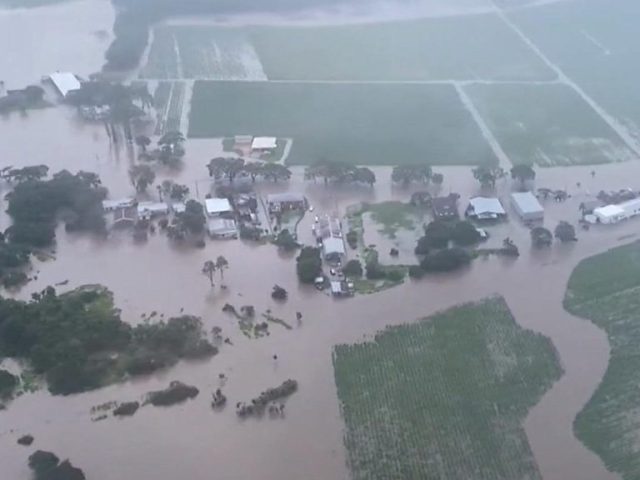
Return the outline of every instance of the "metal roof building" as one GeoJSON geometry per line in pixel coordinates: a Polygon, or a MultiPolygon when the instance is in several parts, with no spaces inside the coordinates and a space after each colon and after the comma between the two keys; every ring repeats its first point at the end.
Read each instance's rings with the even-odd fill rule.
{"type": "Polygon", "coordinates": [[[251,146],[251,150],[272,150],[276,149],[277,145],[277,139],[274,137],[254,137],[251,146]]]}
{"type": "Polygon", "coordinates": [[[471,199],[470,199],[466,214],[469,216],[479,219],[495,219],[507,214],[498,198],[476,197],[471,199]]]}
{"type": "Polygon", "coordinates": [[[210,198],[205,200],[205,204],[206,212],[209,216],[216,216],[225,213],[231,212],[232,208],[228,199],[226,198],[210,198]]]}
{"type": "Polygon", "coordinates": [[[515,192],[511,194],[511,203],[514,209],[524,221],[529,221],[542,220],[544,217],[544,210],[543,208],[535,196],[530,192],[515,192]]]}
{"type": "Polygon", "coordinates": [[[49,78],[56,88],[62,97],[65,97],[71,92],[79,90],[81,88],[81,84],[77,78],[73,73],[67,72],[56,72],[49,75],[49,78]]]}
{"type": "Polygon", "coordinates": [[[326,260],[332,261],[336,261],[341,260],[346,253],[344,242],[342,238],[331,237],[323,240],[323,253],[326,260]]]}

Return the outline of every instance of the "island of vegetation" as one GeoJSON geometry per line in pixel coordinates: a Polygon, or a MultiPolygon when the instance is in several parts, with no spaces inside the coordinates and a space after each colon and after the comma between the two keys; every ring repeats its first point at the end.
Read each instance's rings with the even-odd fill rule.
{"type": "Polygon", "coordinates": [[[435,315],[421,322],[388,328],[376,336],[374,341],[360,344],[336,346],[334,353],[335,380],[346,427],[345,443],[353,479],[430,478],[472,478],[480,480],[512,480],[516,478],[542,479],[522,425],[527,413],[560,376],[562,372],[557,355],[549,339],[518,327],[503,299],[493,298],[478,303],[463,305],[435,315]]]}
{"type": "Polygon", "coordinates": [[[613,249],[582,261],[576,268],[570,278],[564,302],[565,309],[575,315],[588,319],[607,333],[611,349],[609,364],[601,383],[587,404],[577,416],[574,423],[575,434],[586,446],[600,456],[608,469],[619,474],[626,480],[637,479],[640,475],[640,445],[637,440],[637,433],[640,428],[640,406],[637,386],[640,381],[640,357],[637,352],[640,341],[640,243],[635,243],[613,249]]]}
{"type": "Polygon", "coordinates": [[[216,354],[218,349],[208,341],[199,318],[185,315],[154,323],[145,322],[134,327],[121,320],[119,311],[114,308],[112,294],[106,288],[97,286],[85,286],[59,296],[52,286],[34,295],[30,302],[0,298],[0,352],[2,356],[26,359],[36,372],[45,376],[50,391],[54,394],[68,394],[95,389],[133,375],[147,374],[172,365],[182,358],[205,358],[216,354]]]}

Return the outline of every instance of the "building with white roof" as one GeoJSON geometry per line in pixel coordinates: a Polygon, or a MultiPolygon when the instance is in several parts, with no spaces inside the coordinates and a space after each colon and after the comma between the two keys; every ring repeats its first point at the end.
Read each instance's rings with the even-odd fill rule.
{"type": "Polygon", "coordinates": [[[338,237],[330,237],[323,240],[323,255],[326,261],[335,262],[341,261],[346,254],[345,244],[343,239],[338,237]]]}
{"type": "Polygon", "coordinates": [[[110,211],[114,211],[118,209],[129,208],[135,205],[135,200],[132,198],[122,198],[124,199],[108,200],[103,200],[102,203],[103,209],[108,212],[110,211]]]}
{"type": "Polygon", "coordinates": [[[137,207],[138,217],[144,219],[149,219],[156,216],[165,215],[169,213],[169,208],[167,204],[163,202],[140,202],[137,207]]]}
{"type": "Polygon", "coordinates": [[[71,92],[75,91],[80,90],[81,84],[77,77],[73,73],[67,72],[56,72],[49,75],[49,78],[59,93],[64,98],[71,92]]]}
{"type": "Polygon", "coordinates": [[[619,204],[613,204],[594,209],[593,212],[597,222],[604,224],[612,224],[640,215],[640,198],[636,198],[619,204]]]}
{"type": "Polygon", "coordinates": [[[238,232],[235,221],[231,219],[221,218],[213,218],[208,220],[207,225],[207,230],[210,236],[214,238],[237,238],[238,232]]]}
{"type": "Polygon", "coordinates": [[[466,211],[467,216],[480,220],[497,219],[505,216],[506,212],[498,198],[477,197],[470,199],[468,207],[466,211]]]}
{"type": "Polygon", "coordinates": [[[230,203],[227,198],[210,198],[205,200],[205,207],[207,215],[211,217],[217,217],[229,213],[233,211],[230,203]]]}
{"type": "Polygon", "coordinates": [[[277,141],[276,137],[254,137],[251,146],[251,151],[262,152],[268,152],[276,149],[277,145],[277,141]]]}
{"type": "Polygon", "coordinates": [[[515,192],[511,194],[511,204],[523,221],[528,221],[544,220],[544,210],[536,197],[530,192],[515,192]]]}

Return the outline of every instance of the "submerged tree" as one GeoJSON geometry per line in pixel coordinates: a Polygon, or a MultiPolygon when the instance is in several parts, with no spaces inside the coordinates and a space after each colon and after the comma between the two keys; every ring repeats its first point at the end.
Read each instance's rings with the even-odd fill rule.
{"type": "Polygon", "coordinates": [[[204,263],[204,264],[202,268],[202,273],[208,278],[210,282],[210,286],[213,288],[215,285],[213,279],[216,269],[216,264],[213,260],[209,260],[204,263]]]}
{"type": "Polygon", "coordinates": [[[398,165],[393,168],[391,177],[393,182],[400,183],[404,186],[408,186],[411,182],[422,183],[429,183],[433,175],[431,167],[425,164],[412,164],[407,165],[398,165]]]}
{"type": "Polygon", "coordinates": [[[229,263],[227,259],[223,256],[218,256],[216,260],[215,265],[216,269],[220,272],[221,280],[222,281],[224,281],[224,270],[228,269],[229,267],[229,263]]]}
{"type": "Polygon", "coordinates": [[[539,248],[550,246],[552,242],[553,238],[552,232],[543,227],[535,227],[530,232],[532,243],[534,247],[539,248]]]}
{"type": "Polygon", "coordinates": [[[132,183],[138,193],[143,193],[155,180],[155,174],[153,170],[147,165],[135,165],[130,168],[129,172],[132,183]]]}
{"type": "Polygon", "coordinates": [[[561,221],[556,227],[554,232],[557,239],[564,243],[571,241],[576,241],[577,239],[575,229],[571,224],[565,221],[561,221]]]}
{"type": "Polygon", "coordinates": [[[531,165],[522,164],[516,165],[511,169],[511,178],[520,182],[520,188],[524,189],[526,182],[534,180],[536,176],[536,172],[531,165]]]}
{"type": "Polygon", "coordinates": [[[505,173],[503,169],[497,165],[493,166],[486,165],[482,165],[473,169],[472,172],[474,177],[480,184],[482,188],[494,188],[497,180],[504,177],[505,173]]]}

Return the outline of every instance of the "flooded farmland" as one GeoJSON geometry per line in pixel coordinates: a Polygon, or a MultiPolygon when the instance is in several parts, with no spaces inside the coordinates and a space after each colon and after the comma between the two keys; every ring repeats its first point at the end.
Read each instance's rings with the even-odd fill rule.
{"type": "MultiPolygon", "coordinates": [[[[69,397],[51,396],[44,388],[17,398],[0,415],[0,457],[4,477],[19,480],[30,479],[26,450],[15,441],[27,432],[35,437],[34,446],[70,459],[93,480],[119,480],[127,478],[169,480],[178,477],[193,479],[349,479],[343,440],[343,423],[335,387],[332,360],[332,346],[369,339],[384,326],[411,322],[455,305],[500,293],[520,326],[550,337],[565,373],[530,412],[523,426],[543,479],[614,479],[598,457],[575,438],[572,425],[575,417],[595,390],[607,367],[609,347],[605,333],[588,322],[567,313],[561,304],[572,269],[584,258],[637,238],[639,220],[577,232],[580,241],[532,251],[529,230],[510,209],[509,221],[489,228],[491,246],[508,236],[519,246],[521,255],[516,259],[491,256],[479,259],[461,272],[425,277],[379,293],[340,300],[297,282],[294,259],[270,245],[252,245],[239,240],[208,241],[204,249],[176,246],[159,232],[144,243],[135,243],[128,232],[112,232],[107,239],[58,231],[54,259],[33,262],[33,281],[14,295],[22,300],[50,285],[63,282],[60,292],[90,283],[108,286],[125,321],[135,324],[154,311],[167,317],[184,312],[202,317],[206,330],[218,326],[230,340],[211,361],[185,361],[159,373],[69,397]],[[162,389],[174,379],[199,387],[200,397],[173,408],[144,408],[132,418],[91,422],[91,408],[104,402],[140,400],[147,391],[162,389]],[[249,399],[291,377],[299,381],[299,391],[287,401],[285,418],[238,418],[234,412],[235,402],[249,399]],[[260,314],[268,310],[294,327],[290,330],[274,324],[268,337],[249,339],[239,329],[237,319],[221,311],[224,304],[253,305],[260,314]],[[227,289],[212,288],[201,272],[203,261],[224,255],[230,263],[224,278],[227,289]],[[221,386],[221,373],[230,405],[220,411],[210,409],[209,394],[221,386]],[[275,303],[269,295],[275,283],[290,292],[287,303],[275,303]]],[[[0,12],[0,41],[12,47],[9,55],[0,55],[0,76],[8,88],[20,88],[55,70],[69,70],[85,77],[101,69],[115,15],[109,2],[81,0],[32,10],[0,12]]],[[[131,147],[112,145],[102,125],[85,124],[71,107],[59,106],[0,117],[0,156],[3,166],[49,165],[52,172],[64,169],[97,172],[113,198],[134,194],[127,170],[136,160],[131,147]]],[[[552,229],[561,219],[577,223],[580,203],[598,191],[636,187],[631,182],[640,176],[639,161],[603,165],[537,169],[536,186],[567,190],[572,196],[565,203],[545,202],[545,225],[552,229]]],[[[304,180],[304,167],[292,167],[293,176],[287,184],[258,183],[257,194],[286,191],[303,193],[317,212],[345,215],[349,206],[362,202],[407,201],[415,188],[404,189],[391,185],[391,167],[372,167],[378,180],[374,187],[325,186],[304,180]]],[[[168,178],[187,185],[201,201],[212,188],[205,166],[212,157],[225,155],[220,139],[188,139],[182,169],[157,171],[157,182],[168,178]]],[[[443,166],[436,169],[444,175],[443,192],[459,192],[462,204],[481,191],[468,166],[443,166]]],[[[367,218],[364,237],[386,249],[394,244],[376,232],[367,233],[373,222],[367,218]]],[[[314,214],[307,213],[298,227],[306,244],[310,241],[314,214]]],[[[498,180],[497,192],[506,207],[511,189],[510,179],[498,180]]],[[[401,233],[400,263],[416,263],[401,233]]],[[[488,1],[459,2],[464,8],[491,9],[488,1]]],[[[2,228],[10,221],[3,211],[2,228]]]]}

